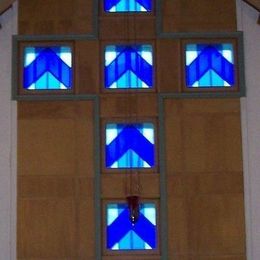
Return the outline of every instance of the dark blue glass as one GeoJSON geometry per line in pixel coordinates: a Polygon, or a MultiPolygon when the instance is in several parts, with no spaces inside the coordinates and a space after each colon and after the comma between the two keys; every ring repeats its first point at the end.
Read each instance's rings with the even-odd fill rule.
{"type": "Polygon", "coordinates": [[[104,0],[104,8],[105,12],[151,12],[152,8],[152,0],[104,0]]]}
{"type": "Polygon", "coordinates": [[[105,87],[111,89],[116,88],[152,88],[153,84],[153,70],[152,45],[129,45],[125,46],[121,45],[110,45],[105,47],[105,87]]]}
{"type": "Polygon", "coordinates": [[[186,47],[186,85],[189,87],[230,87],[234,85],[234,77],[235,79],[234,72],[235,74],[234,65],[233,48],[232,44],[187,44],[186,47]]]}
{"type": "Polygon", "coordinates": [[[23,81],[23,88],[30,90],[51,90],[72,89],[72,54],[71,47],[65,46],[52,46],[50,47],[26,47],[24,50],[24,58],[23,81]]]}
{"type": "Polygon", "coordinates": [[[106,124],[106,168],[149,168],[154,167],[155,163],[154,144],[154,128],[153,124],[149,123],[145,123],[141,124],[106,124]]]}
{"type": "Polygon", "coordinates": [[[138,220],[134,225],[130,221],[129,214],[129,210],[127,204],[123,203],[113,204],[108,204],[106,212],[107,212],[107,248],[113,250],[147,250],[156,249],[157,245],[156,238],[157,231],[156,220],[156,207],[154,203],[140,203],[140,215],[138,220]]]}

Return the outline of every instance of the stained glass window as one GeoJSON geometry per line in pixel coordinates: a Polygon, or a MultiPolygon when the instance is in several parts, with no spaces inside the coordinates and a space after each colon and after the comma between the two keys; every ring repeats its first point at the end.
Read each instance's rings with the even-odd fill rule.
{"type": "Polygon", "coordinates": [[[136,88],[140,88],[145,89],[153,87],[153,63],[152,46],[147,44],[148,45],[112,45],[106,46],[105,51],[105,88],[112,89],[136,88]]]}
{"type": "Polygon", "coordinates": [[[104,8],[105,12],[151,12],[152,8],[152,0],[104,0],[104,8]]]}
{"type": "Polygon", "coordinates": [[[151,123],[123,124],[124,123],[110,123],[106,125],[106,149],[105,153],[106,157],[106,161],[105,163],[107,168],[149,168],[154,167],[155,163],[154,140],[154,125],[151,123]]]}
{"type": "Polygon", "coordinates": [[[224,44],[186,44],[186,86],[191,88],[200,87],[231,87],[235,84],[234,67],[234,62],[233,45],[228,43],[224,44]]]}
{"type": "Polygon", "coordinates": [[[72,88],[72,51],[71,47],[67,46],[42,46],[38,47],[24,47],[24,56],[23,79],[23,85],[24,89],[31,90],[67,90],[72,88]]]}
{"type": "Polygon", "coordinates": [[[157,245],[156,236],[157,232],[156,215],[156,208],[155,203],[140,203],[140,214],[138,219],[136,223],[132,224],[129,218],[129,211],[127,203],[112,203],[106,205],[106,226],[107,238],[106,245],[107,249],[114,250],[147,250],[156,249],[157,245]]]}

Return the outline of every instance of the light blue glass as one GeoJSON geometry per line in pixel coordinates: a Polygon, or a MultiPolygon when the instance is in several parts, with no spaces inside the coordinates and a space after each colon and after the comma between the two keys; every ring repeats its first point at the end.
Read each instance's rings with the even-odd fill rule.
{"type": "Polygon", "coordinates": [[[45,47],[24,47],[24,58],[23,81],[23,87],[28,90],[67,90],[72,88],[72,52],[71,47],[67,46],[43,46],[45,47]]]}
{"type": "Polygon", "coordinates": [[[149,168],[154,167],[155,163],[154,132],[154,125],[150,123],[128,124],[114,123],[110,123],[106,125],[106,168],[149,168]]]}
{"type": "Polygon", "coordinates": [[[152,0],[104,0],[104,11],[107,12],[151,12],[152,10],[152,0]]]}
{"type": "Polygon", "coordinates": [[[105,84],[105,88],[110,89],[122,89],[137,88],[148,89],[153,87],[153,63],[152,46],[147,44],[145,45],[112,45],[106,46],[105,51],[105,65],[104,72],[105,84]]]}
{"type": "Polygon", "coordinates": [[[139,218],[134,225],[130,222],[128,205],[125,203],[110,203],[112,204],[107,204],[106,209],[107,219],[106,223],[107,239],[107,248],[113,250],[149,250],[156,249],[157,245],[156,239],[157,235],[156,208],[155,203],[140,203],[140,213],[139,218]]]}
{"type": "Polygon", "coordinates": [[[186,86],[191,88],[200,87],[221,87],[219,88],[232,87],[235,83],[235,75],[234,60],[233,45],[228,43],[224,44],[187,44],[185,52],[186,54],[186,86]]]}

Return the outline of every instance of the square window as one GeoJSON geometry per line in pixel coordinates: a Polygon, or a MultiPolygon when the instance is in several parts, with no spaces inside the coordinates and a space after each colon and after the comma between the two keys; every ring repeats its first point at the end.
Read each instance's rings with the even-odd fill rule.
{"type": "Polygon", "coordinates": [[[105,65],[104,72],[105,88],[108,89],[151,89],[153,86],[153,56],[152,45],[145,44],[143,45],[109,45],[105,47],[105,65]]]}
{"type": "Polygon", "coordinates": [[[130,220],[130,214],[129,209],[127,203],[110,203],[106,205],[106,248],[109,250],[152,250],[157,249],[157,235],[158,231],[157,229],[156,208],[156,204],[152,202],[147,202],[139,204],[139,211],[140,209],[139,217],[136,223],[132,224],[130,220]]]}
{"type": "Polygon", "coordinates": [[[71,46],[25,46],[23,50],[23,89],[28,90],[70,90],[72,89],[72,76],[72,50],[71,46]]]}
{"type": "Polygon", "coordinates": [[[185,45],[185,59],[186,81],[186,86],[189,88],[230,88],[234,87],[235,83],[235,68],[233,44],[229,43],[202,43],[198,44],[194,43],[190,43],[185,45]]]}
{"type": "Polygon", "coordinates": [[[104,11],[107,12],[113,12],[111,13],[118,12],[151,12],[152,10],[152,0],[104,0],[104,11]]]}
{"type": "Polygon", "coordinates": [[[154,127],[153,123],[147,123],[135,123],[131,124],[117,123],[110,123],[106,124],[105,135],[105,162],[106,168],[114,169],[125,168],[151,168],[155,166],[155,146],[154,127]]]}

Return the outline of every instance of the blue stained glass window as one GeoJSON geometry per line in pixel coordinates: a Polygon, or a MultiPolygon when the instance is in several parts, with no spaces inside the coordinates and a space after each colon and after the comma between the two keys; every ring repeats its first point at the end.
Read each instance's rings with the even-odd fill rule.
{"type": "Polygon", "coordinates": [[[234,62],[233,45],[228,43],[224,44],[186,44],[186,85],[191,88],[200,87],[231,87],[235,84],[234,67],[234,62]]]}
{"type": "Polygon", "coordinates": [[[107,219],[106,223],[107,239],[107,249],[114,250],[149,250],[156,249],[157,245],[156,237],[157,232],[156,215],[156,208],[155,203],[140,203],[140,213],[139,218],[134,225],[130,222],[128,205],[125,203],[111,204],[107,204],[106,209],[107,219]]]}
{"type": "Polygon", "coordinates": [[[149,168],[154,167],[155,163],[154,140],[154,125],[151,123],[123,124],[124,123],[110,123],[106,125],[106,166],[108,168],[149,168]]]}
{"type": "Polygon", "coordinates": [[[105,51],[105,69],[104,73],[105,79],[105,87],[108,89],[141,88],[142,89],[148,88],[148,89],[153,87],[153,63],[152,46],[147,44],[148,45],[112,45],[106,46],[105,51]]]}
{"type": "Polygon", "coordinates": [[[65,90],[72,89],[72,52],[71,47],[67,46],[52,46],[48,47],[44,46],[38,47],[24,47],[24,57],[23,80],[23,85],[24,89],[31,90],[65,90]]]}
{"type": "Polygon", "coordinates": [[[152,0],[104,0],[104,8],[105,12],[151,12],[152,8],[152,0]]]}

